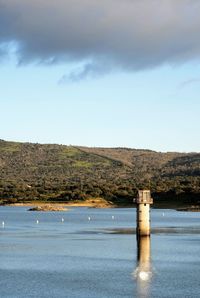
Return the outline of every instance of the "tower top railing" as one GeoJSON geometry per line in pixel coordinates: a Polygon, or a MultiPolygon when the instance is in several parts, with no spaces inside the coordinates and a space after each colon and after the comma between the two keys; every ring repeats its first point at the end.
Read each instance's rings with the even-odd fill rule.
{"type": "Polygon", "coordinates": [[[153,204],[153,198],[152,200],[150,190],[139,190],[138,193],[138,197],[133,200],[134,203],[139,204],[153,204]]]}

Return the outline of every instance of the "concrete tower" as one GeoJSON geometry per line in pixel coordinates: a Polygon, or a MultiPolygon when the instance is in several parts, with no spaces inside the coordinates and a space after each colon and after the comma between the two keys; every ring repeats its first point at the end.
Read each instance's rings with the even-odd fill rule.
{"type": "Polygon", "coordinates": [[[137,205],[137,235],[138,237],[143,236],[150,236],[150,204],[153,204],[153,200],[151,197],[150,190],[139,190],[138,193],[138,197],[134,200],[137,205]]]}

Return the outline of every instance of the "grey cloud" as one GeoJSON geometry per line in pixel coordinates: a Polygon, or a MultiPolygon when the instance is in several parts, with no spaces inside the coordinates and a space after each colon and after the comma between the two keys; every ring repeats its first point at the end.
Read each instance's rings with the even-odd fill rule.
{"type": "Polygon", "coordinates": [[[102,61],[98,61],[98,63],[92,62],[87,63],[80,67],[78,67],[73,71],[67,75],[63,75],[59,81],[59,82],[57,83],[62,84],[70,82],[78,82],[84,79],[86,79],[97,78],[106,74],[110,72],[112,68],[112,66],[108,64],[106,64],[102,61]]]}
{"type": "Polygon", "coordinates": [[[192,78],[184,81],[180,84],[180,88],[183,88],[189,86],[187,85],[191,85],[195,83],[200,83],[200,78],[192,78]]]}
{"type": "MultiPolygon", "coordinates": [[[[104,73],[113,69],[132,71],[156,67],[165,64],[177,65],[193,60],[199,61],[200,55],[200,1],[192,0],[93,0],[0,0],[0,44],[14,42],[17,46],[17,56],[20,63],[38,62],[45,63],[69,62],[73,61],[77,62],[92,61],[81,70],[76,70],[68,76],[60,80],[78,80],[86,77],[104,73]]],[[[0,50],[0,56],[6,53],[0,50]]]]}

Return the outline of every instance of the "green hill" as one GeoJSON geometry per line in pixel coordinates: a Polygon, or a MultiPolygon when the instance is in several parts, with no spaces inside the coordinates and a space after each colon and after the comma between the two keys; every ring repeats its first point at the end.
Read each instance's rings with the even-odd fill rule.
{"type": "Polygon", "coordinates": [[[124,204],[131,203],[133,198],[136,194],[138,188],[150,188],[156,200],[183,200],[196,201],[200,200],[200,153],[163,153],[147,150],[140,150],[124,148],[97,148],[79,147],[50,144],[44,145],[27,143],[9,142],[0,140],[0,194],[1,202],[22,202],[30,200],[57,201],[65,202],[75,200],[83,200],[93,197],[101,197],[119,204],[124,204]]]}

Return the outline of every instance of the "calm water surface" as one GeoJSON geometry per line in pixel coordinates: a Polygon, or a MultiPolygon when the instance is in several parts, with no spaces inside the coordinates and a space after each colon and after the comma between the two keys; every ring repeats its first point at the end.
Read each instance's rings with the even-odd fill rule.
{"type": "Polygon", "coordinates": [[[165,210],[153,209],[151,213],[152,225],[151,248],[149,243],[144,244],[142,255],[140,253],[140,261],[136,260],[138,255],[136,237],[134,233],[136,213],[135,209],[106,209],[72,208],[66,212],[27,212],[27,207],[0,207],[0,297],[70,297],[107,298],[130,297],[200,297],[200,213],[180,212],[173,210],[165,210]],[[3,228],[2,221],[6,224],[3,228]],[[64,222],[60,221],[64,217],[64,222]]]}

